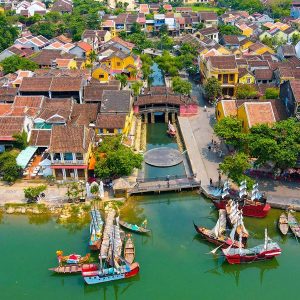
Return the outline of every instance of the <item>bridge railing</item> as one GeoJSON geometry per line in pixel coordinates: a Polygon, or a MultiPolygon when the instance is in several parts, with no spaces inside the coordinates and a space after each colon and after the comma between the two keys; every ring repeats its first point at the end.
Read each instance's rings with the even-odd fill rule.
{"type": "Polygon", "coordinates": [[[151,182],[160,181],[167,181],[183,179],[187,179],[192,180],[196,178],[196,174],[192,174],[191,176],[181,175],[173,175],[165,176],[155,177],[143,178],[139,179],[139,177],[136,181],[139,183],[151,182]]]}

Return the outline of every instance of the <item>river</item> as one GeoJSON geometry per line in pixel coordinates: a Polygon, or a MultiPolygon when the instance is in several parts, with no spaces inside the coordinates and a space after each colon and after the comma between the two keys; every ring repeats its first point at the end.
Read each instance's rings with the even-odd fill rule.
{"type": "MultiPolygon", "coordinates": [[[[109,299],[130,300],[217,299],[260,299],[264,300],[285,299],[298,299],[297,287],[300,276],[300,269],[298,265],[300,254],[300,245],[291,234],[283,239],[278,232],[276,223],[280,210],[272,210],[266,219],[257,219],[245,218],[245,224],[250,233],[249,247],[263,242],[264,228],[268,227],[271,238],[279,242],[283,251],[280,257],[271,261],[239,266],[228,265],[221,256],[214,256],[207,253],[215,247],[199,238],[193,227],[193,222],[211,228],[216,223],[217,213],[210,202],[194,192],[183,192],[133,197],[126,204],[121,213],[122,218],[134,223],[147,218],[149,227],[153,230],[150,237],[133,234],[136,247],[136,260],[140,263],[141,271],[137,277],[121,281],[88,287],[79,274],[70,276],[53,274],[47,268],[56,266],[55,250],[63,250],[66,254],[74,252],[84,255],[88,250],[89,224],[79,227],[73,224],[65,225],[57,224],[55,219],[48,218],[2,215],[0,227],[1,262],[0,277],[0,299],[36,300],[41,299],[46,300],[109,299]]],[[[148,148],[168,145],[176,148],[174,141],[165,135],[166,124],[148,125],[148,148]]],[[[157,170],[146,167],[146,171],[153,176],[169,174],[172,170],[164,170],[162,174],[157,170]]],[[[183,167],[179,164],[175,172],[183,172],[183,167]]]]}

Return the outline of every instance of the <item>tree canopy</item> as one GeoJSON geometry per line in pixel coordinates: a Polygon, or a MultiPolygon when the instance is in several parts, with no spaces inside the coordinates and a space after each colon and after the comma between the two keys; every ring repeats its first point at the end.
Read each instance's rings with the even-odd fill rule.
{"type": "Polygon", "coordinates": [[[96,176],[102,179],[111,178],[117,178],[123,176],[129,176],[132,172],[134,168],[141,168],[141,166],[143,159],[142,155],[138,154],[135,154],[132,150],[121,143],[121,137],[120,136],[116,137],[105,137],[99,146],[96,156],[98,158],[96,159],[95,172],[96,176]]]}
{"type": "Polygon", "coordinates": [[[5,58],[0,64],[2,67],[5,74],[17,72],[15,71],[20,70],[28,70],[33,71],[37,69],[38,69],[38,65],[34,62],[26,58],[20,57],[16,55],[12,55],[12,56],[5,58]]]}
{"type": "Polygon", "coordinates": [[[21,169],[17,164],[16,161],[18,154],[18,152],[13,150],[11,151],[6,151],[1,154],[0,155],[0,172],[3,176],[3,180],[9,182],[14,182],[19,178],[21,169]]]}
{"type": "Polygon", "coordinates": [[[39,195],[47,189],[47,186],[45,185],[41,185],[37,186],[34,186],[26,188],[24,188],[24,195],[26,199],[28,199],[29,202],[36,202],[38,199],[39,195]]]}
{"type": "Polygon", "coordinates": [[[237,86],[236,95],[238,99],[251,99],[258,98],[259,94],[255,86],[256,85],[246,84],[241,84],[237,86]]]}
{"type": "Polygon", "coordinates": [[[192,85],[189,81],[181,79],[180,77],[174,77],[172,80],[172,88],[175,93],[177,93],[185,95],[190,95],[192,89],[192,85]]]}
{"type": "Polygon", "coordinates": [[[221,24],[223,25],[219,25],[218,27],[220,34],[227,35],[241,35],[242,32],[236,27],[232,25],[231,25],[221,24]]]}
{"type": "Polygon", "coordinates": [[[261,166],[268,162],[272,162],[274,164],[274,168],[281,169],[291,168],[295,166],[300,152],[300,124],[297,120],[292,118],[277,122],[271,125],[263,124],[252,126],[249,132],[243,132],[241,121],[232,117],[226,117],[217,123],[214,128],[215,133],[229,144],[234,146],[238,150],[245,153],[255,159],[254,165],[261,166]]]}
{"type": "Polygon", "coordinates": [[[267,88],[265,91],[265,98],[268,99],[279,99],[279,88],[267,88]]]}
{"type": "Polygon", "coordinates": [[[13,44],[15,40],[18,36],[18,31],[17,27],[11,25],[5,15],[0,13],[0,52],[1,52],[13,44]]]}
{"type": "Polygon", "coordinates": [[[204,90],[207,98],[211,101],[215,100],[216,98],[222,94],[222,89],[220,84],[217,78],[213,77],[209,78],[208,78],[207,82],[204,85],[204,90]]]}
{"type": "Polygon", "coordinates": [[[225,157],[224,161],[219,166],[220,170],[236,183],[239,184],[244,180],[246,179],[248,183],[253,184],[252,180],[248,177],[249,176],[244,175],[245,171],[251,167],[251,164],[250,164],[248,155],[242,152],[236,154],[225,157]]]}

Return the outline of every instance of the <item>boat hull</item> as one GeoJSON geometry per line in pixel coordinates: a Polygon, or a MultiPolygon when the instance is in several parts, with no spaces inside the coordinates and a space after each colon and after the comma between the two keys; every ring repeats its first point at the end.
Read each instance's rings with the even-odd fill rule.
{"type": "MultiPolygon", "coordinates": [[[[247,204],[244,206],[240,206],[239,209],[241,209],[243,213],[243,216],[251,217],[262,218],[266,217],[271,208],[269,204],[255,205],[247,205],[247,204]]],[[[214,206],[218,209],[225,209],[226,207],[227,201],[221,200],[213,200],[214,206]]]]}
{"type": "Polygon", "coordinates": [[[194,224],[194,227],[197,232],[204,238],[209,242],[214,244],[218,246],[223,246],[220,248],[224,249],[228,248],[230,246],[234,248],[238,248],[240,246],[235,242],[231,242],[233,241],[229,238],[225,239],[227,240],[222,239],[218,239],[209,235],[205,233],[206,228],[200,227],[194,224]]]}
{"type": "Polygon", "coordinates": [[[86,283],[86,284],[90,285],[102,283],[119,280],[128,278],[136,276],[139,272],[139,266],[137,263],[137,266],[129,271],[127,272],[122,273],[118,274],[112,274],[103,276],[97,275],[87,276],[83,276],[84,280],[86,283]]]}
{"type": "Polygon", "coordinates": [[[280,216],[278,223],[278,226],[280,231],[283,235],[287,235],[289,228],[288,221],[287,217],[285,213],[282,213],[280,216]]]}
{"type": "Polygon", "coordinates": [[[98,240],[97,241],[92,243],[92,245],[90,242],[89,246],[90,250],[94,251],[98,251],[100,249],[101,245],[101,241],[100,239],[98,240]]]}
{"type": "Polygon", "coordinates": [[[229,264],[236,264],[249,263],[259,261],[263,261],[272,259],[275,257],[280,255],[281,253],[281,249],[274,249],[276,250],[265,251],[258,254],[250,255],[242,255],[238,254],[232,255],[227,255],[225,254],[226,259],[229,264]]]}

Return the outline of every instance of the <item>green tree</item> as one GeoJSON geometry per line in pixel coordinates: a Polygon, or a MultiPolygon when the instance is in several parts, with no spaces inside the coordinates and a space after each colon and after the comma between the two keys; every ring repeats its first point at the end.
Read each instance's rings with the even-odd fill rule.
{"type": "Polygon", "coordinates": [[[38,186],[34,186],[26,188],[24,188],[24,195],[28,202],[37,202],[38,198],[42,192],[44,192],[47,188],[47,186],[45,185],[40,185],[38,186]]]}
{"type": "Polygon", "coordinates": [[[58,35],[59,34],[61,34],[61,32],[58,32],[58,28],[56,24],[51,21],[43,21],[34,24],[30,26],[30,31],[35,35],[42,35],[47,38],[50,39],[58,35]]]}
{"type": "Polygon", "coordinates": [[[240,99],[253,99],[258,97],[259,95],[258,91],[257,90],[254,85],[248,84],[241,84],[237,86],[236,95],[237,98],[240,99]]]}
{"type": "Polygon", "coordinates": [[[279,88],[267,88],[265,91],[265,98],[268,99],[279,99],[279,88]]]}
{"type": "Polygon", "coordinates": [[[220,170],[236,183],[239,184],[245,179],[249,182],[253,183],[251,179],[248,176],[244,175],[245,171],[251,167],[251,165],[249,162],[249,158],[246,154],[241,152],[230,156],[225,157],[224,161],[219,166],[220,170]]]}
{"type": "Polygon", "coordinates": [[[94,196],[98,193],[99,193],[99,188],[98,184],[92,184],[90,191],[94,196]]]}
{"type": "Polygon", "coordinates": [[[124,74],[117,74],[116,76],[115,74],[115,79],[120,81],[121,85],[121,89],[126,86],[128,81],[128,77],[124,74]]]}
{"type": "Polygon", "coordinates": [[[5,58],[0,64],[2,67],[5,74],[17,72],[15,71],[19,70],[28,70],[33,71],[37,69],[38,69],[38,65],[34,62],[30,60],[16,55],[12,55],[12,56],[5,58]]]}
{"type": "Polygon", "coordinates": [[[134,94],[134,96],[138,96],[140,94],[140,90],[143,85],[144,84],[140,81],[137,81],[131,84],[131,88],[134,94]]]}
{"type": "Polygon", "coordinates": [[[168,33],[168,26],[165,24],[164,24],[160,26],[159,31],[160,36],[167,35],[168,33]]]}
{"type": "Polygon", "coordinates": [[[245,140],[245,136],[242,131],[243,127],[242,126],[242,121],[236,118],[232,117],[225,117],[215,124],[214,129],[215,134],[224,140],[226,143],[231,145],[238,149],[243,148],[243,144],[245,140]]]}
{"type": "Polygon", "coordinates": [[[137,33],[141,33],[141,25],[139,23],[135,22],[134,22],[131,27],[130,30],[130,31],[132,34],[137,33]]]}
{"type": "Polygon", "coordinates": [[[275,41],[271,38],[267,36],[265,36],[261,41],[261,42],[271,48],[275,48],[273,46],[274,42],[275,41]]]}
{"type": "Polygon", "coordinates": [[[296,45],[300,40],[300,34],[293,34],[291,40],[293,45],[296,45]]]}
{"type": "Polygon", "coordinates": [[[204,90],[207,98],[211,101],[213,101],[222,94],[222,89],[220,84],[217,78],[213,77],[209,78],[208,79],[204,86],[204,90]]]}
{"type": "Polygon", "coordinates": [[[4,14],[0,14],[0,52],[1,52],[13,44],[15,40],[18,36],[18,29],[9,23],[8,19],[7,18],[4,14]]]}
{"type": "Polygon", "coordinates": [[[236,27],[232,25],[219,25],[218,28],[220,34],[225,35],[241,35],[242,32],[236,27]]]}
{"type": "Polygon", "coordinates": [[[14,134],[13,136],[14,140],[14,143],[15,147],[21,150],[25,149],[28,145],[28,141],[27,140],[28,136],[26,132],[23,130],[22,132],[14,134]]]}
{"type": "Polygon", "coordinates": [[[95,169],[95,173],[98,177],[103,179],[108,178],[115,178],[123,176],[129,176],[132,172],[134,168],[141,168],[141,166],[143,159],[142,155],[136,154],[129,148],[125,146],[121,143],[120,137],[106,137],[99,146],[98,153],[105,153],[105,155],[97,155],[97,159],[95,169]]]}
{"type": "Polygon", "coordinates": [[[172,88],[175,93],[177,93],[185,95],[190,95],[192,88],[192,84],[189,82],[180,78],[181,77],[174,77],[172,80],[172,88]]]}

